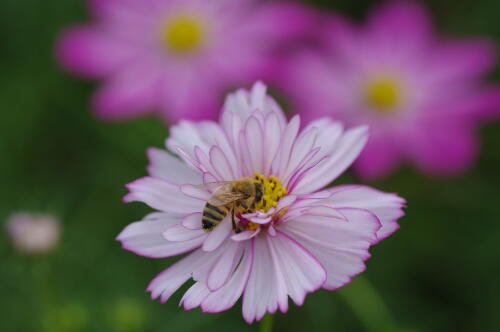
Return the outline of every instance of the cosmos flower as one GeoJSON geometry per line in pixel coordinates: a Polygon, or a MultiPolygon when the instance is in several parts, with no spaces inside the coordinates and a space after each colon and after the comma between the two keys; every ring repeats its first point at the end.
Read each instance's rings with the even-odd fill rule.
{"type": "Polygon", "coordinates": [[[89,0],[93,20],[91,24],[74,27],[65,32],[58,44],[56,52],[61,65],[69,71],[86,77],[104,80],[103,84],[93,98],[93,107],[102,118],[117,119],[139,116],[156,109],[165,119],[174,122],[182,118],[193,119],[215,119],[219,111],[222,93],[231,87],[249,83],[258,78],[272,76],[272,67],[278,57],[278,52],[285,52],[287,42],[305,32],[311,20],[307,10],[298,4],[284,3],[264,3],[255,0],[89,0]]]}
{"type": "MultiPolygon", "coordinates": [[[[363,126],[345,130],[340,123],[325,118],[313,122],[300,131],[300,117],[295,115],[288,123],[278,104],[266,94],[266,87],[258,82],[250,92],[240,90],[228,96],[220,122],[181,122],[172,128],[166,143],[168,150],[149,149],[149,176],[136,180],[127,186],[130,192],[125,198],[125,202],[142,201],[157,211],[126,227],[117,238],[127,250],[150,258],[161,258],[190,253],[158,275],[147,288],[154,299],[159,298],[164,302],[182,285],[191,278],[196,281],[180,301],[186,310],[200,306],[204,312],[219,312],[229,309],[242,295],[244,319],[248,322],[261,319],[266,312],[287,311],[289,297],[298,305],[302,304],[307,293],[323,288],[333,290],[350,282],[351,278],[365,270],[364,261],[370,257],[368,248],[394,232],[398,227],[396,220],[402,216],[403,199],[394,194],[387,194],[362,185],[344,185],[323,189],[343,172],[360,153],[368,137],[367,128],[363,126]],[[204,231],[202,227],[208,202],[219,192],[208,184],[241,181],[249,181],[262,187],[262,198],[244,207],[240,203],[235,210],[235,225],[230,213],[210,231],[204,231]]],[[[219,213],[212,207],[209,213],[219,213]]]]}
{"type": "Polygon", "coordinates": [[[332,116],[343,121],[350,126],[365,124],[370,126],[370,139],[367,146],[354,166],[359,174],[367,178],[377,178],[388,174],[403,162],[411,162],[420,170],[432,175],[453,175],[463,171],[471,165],[478,151],[478,144],[475,131],[486,115],[500,109],[500,88],[483,83],[484,76],[493,68],[495,57],[492,42],[482,39],[457,40],[439,37],[433,34],[429,15],[422,6],[414,2],[389,2],[375,9],[363,26],[356,26],[341,17],[330,17],[321,37],[324,47],[324,52],[305,51],[290,61],[288,74],[282,85],[293,100],[298,111],[306,121],[322,116],[332,116]]]}
{"type": "Polygon", "coordinates": [[[7,229],[7,233],[11,239],[14,246],[18,251],[27,254],[40,254],[48,252],[57,246],[60,237],[61,229],[59,221],[54,216],[46,214],[33,214],[26,212],[20,212],[12,215],[8,218],[6,225],[7,229]]]}

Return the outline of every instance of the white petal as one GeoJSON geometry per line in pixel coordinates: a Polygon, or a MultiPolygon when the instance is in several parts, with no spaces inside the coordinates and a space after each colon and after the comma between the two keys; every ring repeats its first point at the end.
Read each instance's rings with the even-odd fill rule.
{"type": "Polygon", "coordinates": [[[179,219],[165,216],[164,219],[148,220],[133,223],[129,225],[120,233],[116,239],[122,243],[122,247],[139,255],[155,258],[160,258],[178,255],[192,250],[202,245],[204,237],[195,238],[189,241],[183,242],[169,242],[163,238],[162,234],[165,230],[179,222],[179,219]]]}
{"type": "Polygon", "coordinates": [[[182,226],[188,229],[195,230],[202,229],[202,223],[201,221],[202,217],[202,213],[200,212],[195,212],[197,213],[193,213],[186,216],[182,219],[181,224],[182,226]]]}
{"type": "Polygon", "coordinates": [[[326,271],[316,258],[290,237],[281,232],[277,232],[275,237],[268,237],[269,245],[276,266],[278,270],[282,275],[286,285],[287,293],[297,305],[302,305],[306,294],[318,289],[323,285],[326,280],[326,271]]]}
{"type": "Polygon", "coordinates": [[[288,300],[286,290],[286,285],[281,274],[277,273],[275,263],[271,256],[268,242],[265,237],[257,237],[252,241],[253,247],[253,259],[252,268],[245,290],[243,300],[243,307],[242,307],[244,319],[250,324],[255,320],[260,320],[267,311],[275,312],[279,306],[284,313],[288,308],[288,300]]]}
{"type": "Polygon", "coordinates": [[[243,253],[244,245],[233,241],[230,241],[231,244],[220,257],[216,264],[212,268],[208,275],[207,284],[208,288],[212,291],[216,291],[226,284],[235,269],[241,258],[243,253]]]}
{"type": "Polygon", "coordinates": [[[242,260],[229,281],[221,288],[216,291],[209,294],[203,301],[201,305],[204,312],[209,312],[214,313],[224,311],[228,309],[234,305],[241,295],[246,285],[252,267],[253,257],[253,248],[252,250],[249,244],[245,249],[242,260]]]}
{"type": "Polygon", "coordinates": [[[123,198],[125,202],[138,201],[144,202],[154,209],[167,212],[187,214],[201,211],[205,203],[204,201],[191,198],[182,193],[179,186],[162,179],[150,177],[144,177],[133,182],[127,185],[127,187],[131,192],[123,198]]]}
{"type": "Polygon", "coordinates": [[[231,217],[227,216],[224,220],[217,225],[214,229],[209,232],[207,237],[204,242],[202,247],[204,251],[210,252],[218,248],[229,236],[232,231],[232,226],[231,217]]]}
{"type": "Polygon", "coordinates": [[[240,241],[245,241],[250,239],[254,237],[259,233],[260,233],[260,228],[255,229],[257,230],[251,231],[244,231],[239,233],[232,236],[231,237],[232,240],[235,241],[239,242],[240,241]]]}
{"type": "Polygon", "coordinates": [[[163,232],[162,236],[168,241],[176,242],[180,242],[189,241],[201,237],[205,238],[207,233],[200,229],[196,230],[188,229],[179,224],[170,227],[163,232]]]}
{"type": "Polygon", "coordinates": [[[380,223],[375,215],[366,210],[354,209],[340,209],[339,211],[347,218],[348,222],[331,219],[305,215],[280,225],[280,230],[297,240],[301,244],[315,257],[319,260],[327,272],[327,280],[323,287],[329,289],[335,289],[342,286],[350,281],[352,277],[363,271],[365,267],[364,261],[370,257],[368,248],[378,240],[376,234],[380,227],[380,223]]]}
{"type": "Polygon", "coordinates": [[[211,197],[211,193],[206,189],[200,186],[189,184],[184,184],[180,186],[182,193],[189,197],[197,199],[205,202],[211,197]]]}
{"type": "Polygon", "coordinates": [[[151,293],[152,298],[155,299],[161,296],[161,301],[164,302],[183,284],[192,277],[195,281],[206,280],[207,276],[207,273],[216,262],[222,253],[224,252],[225,246],[221,246],[220,249],[211,253],[207,253],[200,249],[197,250],[177,262],[162,272],[152,280],[147,289],[147,291],[151,293]]]}
{"type": "Polygon", "coordinates": [[[277,154],[272,164],[272,172],[279,178],[283,178],[284,173],[289,163],[291,153],[299,130],[300,124],[300,116],[294,116],[285,128],[281,138],[279,149],[277,154]]]}
{"type": "Polygon", "coordinates": [[[347,169],[358,156],[365,145],[368,138],[368,128],[365,126],[361,126],[347,131],[339,140],[337,146],[326,161],[319,166],[313,169],[300,180],[293,190],[293,194],[301,194],[313,192],[326,186],[334,180],[343,172],[347,169]]]}
{"type": "Polygon", "coordinates": [[[176,184],[195,183],[201,183],[201,174],[192,168],[187,164],[183,162],[169,153],[167,151],[155,148],[150,148],[148,151],[148,156],[150,163],[148,167],[148,171],[151,176],[164,179],[176,184]]]}
{"type": "Polygon", "coordinates": [[[203,282],[195,282],[186,292],[183,296],[181,300],[179,306],[183,305],[186,310],[191,310],[199,306],[206,297],[210,294],[210,290],[207,288],[203,282]]]}
{"type": "MultiPolygon", "coordinates": [[[[235,176],[233,170],[233,165],[229,162],[228,158],[220,148],[219,146],[213,146],[210,150],[209,154],[211,163],[213,168],[217,173],[220,179],[224,181],[231,181],[235,180],[235,176]]],[[[233,164],[237,164],[234,161],[233,164]]]]}

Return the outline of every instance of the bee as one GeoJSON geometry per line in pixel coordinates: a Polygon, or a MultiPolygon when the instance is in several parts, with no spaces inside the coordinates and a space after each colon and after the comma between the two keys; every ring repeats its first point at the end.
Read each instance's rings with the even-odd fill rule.
{"type": "Polygon", "coordinates": [[[208,200],[204,207],[201,221],[203,229],[207,232],[213,230],[230,212],[233,230],[237,233],[242,231],[236,226],[235,217],[235,211],[248,210],[254,210],[257,204],[263,200],[263,190],[262,185],[251,178],[244,178],[235,181],[206,183],[208,184],[201,185],[206,188],[216,188],[212,195],[208,200]]]}

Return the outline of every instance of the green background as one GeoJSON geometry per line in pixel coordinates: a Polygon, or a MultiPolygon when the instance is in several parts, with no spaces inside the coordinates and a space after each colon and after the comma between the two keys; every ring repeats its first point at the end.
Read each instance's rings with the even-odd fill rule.
{"type": "MultiPolygon", "coordinates": [[[[11,213],[21,210],[48,212],[57,215],[63,223],[63,237],[57,250],[42,257],[26,257],[13,250],[2,228],[0,235],[0,331],[126,331],[258,331],[258,325],[249,326],[242,320],[239,303],[230,311],[214,315],[201,313],[197,310],[186,312],[176,306],[183,292],[178,292],[166,305],[150,299],[144,290],[151,278],[176,259],[147,259],[122,250],[113,238],[129,223],[140,219],[151,210],[142,204],[123,204],[120,199],[126,192],[124,184],[144,175],[146,163],[145,148],[162,145],[167,133],[162,123],[153,117],[123,123],[103,123],[92,117],[87,100],[97,84],[83,81],[61,72],[53,58],[53,43],[63,27],[88,19],[83,0],[1,0],[0,6],[0,221],[4,222],[11,213]]],[[[319,291],[308,296],[303,307],[292,306],[287,315],[276,314],[274,331],[498,331],[500,324],[500,248],[499,170],[500,160],[500,124],[494,123],[481,129],[482,151],[475,168],[463,176],[450,179],[427,178],[410,168],[403,168],[386,180],[369,184],[385,191],[398,192],[410,202],[399,231],[372,249],[373,258],[369,260],[367,272],[338,292],[319,291]]],[[[500,2],[493,0],[461,1],[427,1],[440,31],[461,36],[482,35],[500,39],[500,2]]],[[[375,1],[323,1],[309,1],[308,3],[334,9],[352,17],[362,18],[375,1]]],[[[342,182],[360,182],[348,174],[342,178],[342,182]]]]}

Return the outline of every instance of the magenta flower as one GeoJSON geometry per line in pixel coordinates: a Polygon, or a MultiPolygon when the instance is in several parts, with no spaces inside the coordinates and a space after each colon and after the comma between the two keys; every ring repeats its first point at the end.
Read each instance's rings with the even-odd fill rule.
{"type": "Polygon", "coordinates": [[[287,311],[289,297],[298,305],[302,304],[307,293],[323,288],[333,290],[346,284],[365,269],[364,261],[370,257],[369,247],[394,232],[398,227],[396,220],[402,216],[403,199],[394,194],[388,194],[360,185],[346,185],[323,189],[343,172],[360,153],[368,137],[367,128],[363,126],[345,131],[341,124],[325,118],[313,122],[299,132],[300,119],[297,115],[288,123],[281,109],[273,99],[266,95],[266,88],[258,82],[250,92],[239,90],[227,98],[220,122],[182,122],[172,128],[170,137],[166,143],[170,153],[159,149],[149,149],[150,165],[148,169],[150,175],[128,184],[129,193],[125,198],[125,202],[142,201],[158,211],[125,228],[117,238],[126,249],[143,256],[161,258],[192,252],[158,275],[147,288],[154,299],[160,298],[163,303],[189,278],[196,282],[184,295],[181,302],[186,310],[200,306],[204,312],[220,312],[230,308],[243,295],[243,316],[248,323],[261,319],[266,312],[287,311]],[[206,204],[219,194],[223,183],[233,184],[241,180],[249,182],[256,191],[234,203],[235,219],[234,224],[230,213],[224,206],[210,207],[206,204]],[[209,231],[202,229],[207,217],[222,221],[209,231]],[[215,181],[220,188],[210,187],[215,181]]]}
{"type": "Polygon", "coordinates": [[[58,44],[57,53],[61,65],[68,70],[83,76],[104,80],[104,83],[94,97],[93,106],[99,115],[108,119],[117,119],[138,116],[156,109],[168,121],[176,121],[182,118],[199,119],[215,118],[218,113],[223,92],[234,85],[247,84],[258,77],[270,75],[279,50],[285,47],[286,41],[301,35],[309,24],[309,15],[303,7],[288,3],[276,3],[268,4],[253,0],[89,0],[93,23],[72,28],[65,32],[58,44]]]}
{"type": "Polygon", "coordinates": [[[292,97],[300,114],[308,120],[321,116],[332,116],[345,122],[349,125],[369,124],[371,135],[367,146],[355,164],[356,169],[363,177],[372,178],[385,176],[404,161],[409,161],[422,171],[434,175],[452,175],[468,168],[477,154],[478,144],[475,131],[479,123],[487,113],[500,109],[500,89],[483,83],[483,77],[493,68],[495,57],[492,44],[485,40],[471,40],[459,41],[437,37],[432,32],[429,15],[422,6],[414,2],[392,2],[378,8],[373,12],[364,26],[358,27],[338,17],[330,18],[322,36],[325,51],[322,55],[311,52],[305,52],[291,61],[289,76],[283,84],[292,97]]]}

